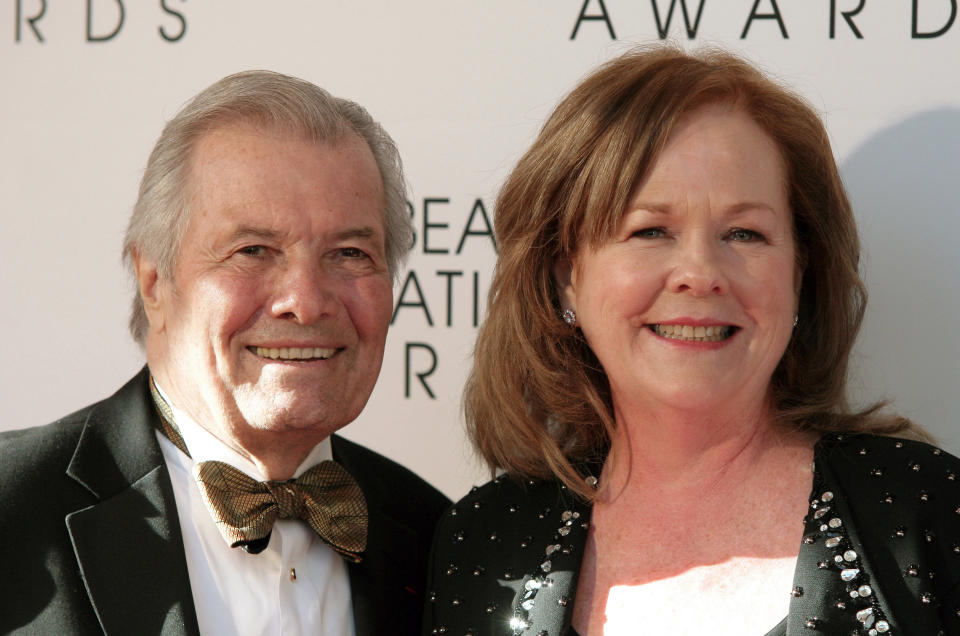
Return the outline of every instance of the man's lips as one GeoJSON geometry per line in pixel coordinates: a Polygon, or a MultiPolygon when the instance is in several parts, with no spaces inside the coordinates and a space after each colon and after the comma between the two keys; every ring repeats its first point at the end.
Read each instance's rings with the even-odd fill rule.
{"type": "Polygon", "coordinates": [[[710,325],[701,325],[656,323],[645,325],[657,335],[669,339],[693,342],[721,342],[732,336],[740,328],[735,326],[722,324],[710,325]]]}
{"type": "Polygon", "coordinates": [[[272,347],[250,346],[246,348],[259,357],[274,360],[308,361],[313,360],[325,360],[332,357],[342,349],[338,348],[304,347],[272,347]]]}

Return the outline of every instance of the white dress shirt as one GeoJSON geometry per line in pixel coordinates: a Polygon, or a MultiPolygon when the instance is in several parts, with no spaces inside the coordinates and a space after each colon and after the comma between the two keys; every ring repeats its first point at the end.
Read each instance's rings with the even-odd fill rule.
{"type": "MultiPolygon", "coordinates": [[[[259,481],[267,480],[256,466],[208,432],[175,406],[158,385],[158,389],[171,408],[176,424],[191,455],[187,456],[158,431],[159,443],[171,477],[183,539],[191,587],[201,634],[226,634],[292,636],[304,634],[327,636],[353,636],[355,632],[348,575],[344,559],[326,544],[301,520],[276,520],[268,546],[259,554],[249,554],[241,548],[230,548],[220,534],[204,503],[191,471],[196,462],[215,460],[226,462],[259,481]]],[[[329,437],[315,447],[294,473],[295,478],[320,461],[333,458],[329,437]]]]}

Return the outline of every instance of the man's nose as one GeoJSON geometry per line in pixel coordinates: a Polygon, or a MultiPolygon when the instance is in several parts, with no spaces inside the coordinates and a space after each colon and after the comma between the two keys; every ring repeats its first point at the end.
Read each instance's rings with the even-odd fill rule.
{"type": "Polygon", "coordinates": [[[306,325],[337,312],[338,303],[332,278],[324,269],[322,264],[313,259],[304,258],[288,262],[279,273],[275,282],[276,289],[271,301],[270,310],[275,317],[294,321],[306,325]]]}
{"type": "Polygon", "coordinates": [[[729,282],[725,273],[721,255],[722,244],[708,236],[688,237],[677,245],[675,253],[673,267],[668,278],[667,286],[671,291],[699,296],[727,293],[729,286],[729,282]]]}

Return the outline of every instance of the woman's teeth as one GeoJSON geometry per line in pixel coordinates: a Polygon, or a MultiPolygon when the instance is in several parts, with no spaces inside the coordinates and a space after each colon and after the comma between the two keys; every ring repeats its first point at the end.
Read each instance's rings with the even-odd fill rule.
{"type": "Polygon", "coordinates": [[[681,325],[655,324],[650,327],[656,334],[666,338],[688,341],[703,342],[718,342],[726,339],[732,334],[733,328],[730,326],[703,326],[681,325]]]}
{"type": "Polygon", "coordinates": [[[255,354],[261,357],[273,359],[293,360],[327,359],[333,356],[336,350],[316,347],[310,347],[300,348],[296,347],[284,348],[275,348],[255,347],[253,349],[255,354]]]}

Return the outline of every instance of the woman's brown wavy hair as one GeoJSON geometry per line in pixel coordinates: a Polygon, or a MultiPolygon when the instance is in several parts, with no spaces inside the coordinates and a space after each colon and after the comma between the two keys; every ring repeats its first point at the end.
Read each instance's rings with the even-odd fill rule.
{"type": "Polygon", "coordinates": [[[599,67],[563,99],[508,178],[497,198],[494,223],[499,255],[490,292],[487,317],[478,334],[473,368],[464,393],[467,428],[475,447],[491,468],[499,468],[516,477],[557,477],[576,493],[590,497],[576,465],[603,461],[615,426],[609,385],[603,369],[578,330],[562,322],[553,266],[561,259],[570,259],[584,242],[597,246],[614,233],[633,192],[652,166],[679,121],[692,110],[708,103],[730,103],[750,115],[774,140],[784,159],[799,267],[802,271],[798,327],[771,379],[771,395],[779,422],[808,430],[896,432],[913,426],[903,418],[879,416],[878,406],[852,413],[845,398],[848,358],[865,312],[866,292],[858,273],[860,239],[825,129],[818,115],[801,97],[775,83],[749,63],[728,52],[706,50],[691,54],[668,46],[635,49],[599,67]]]}

